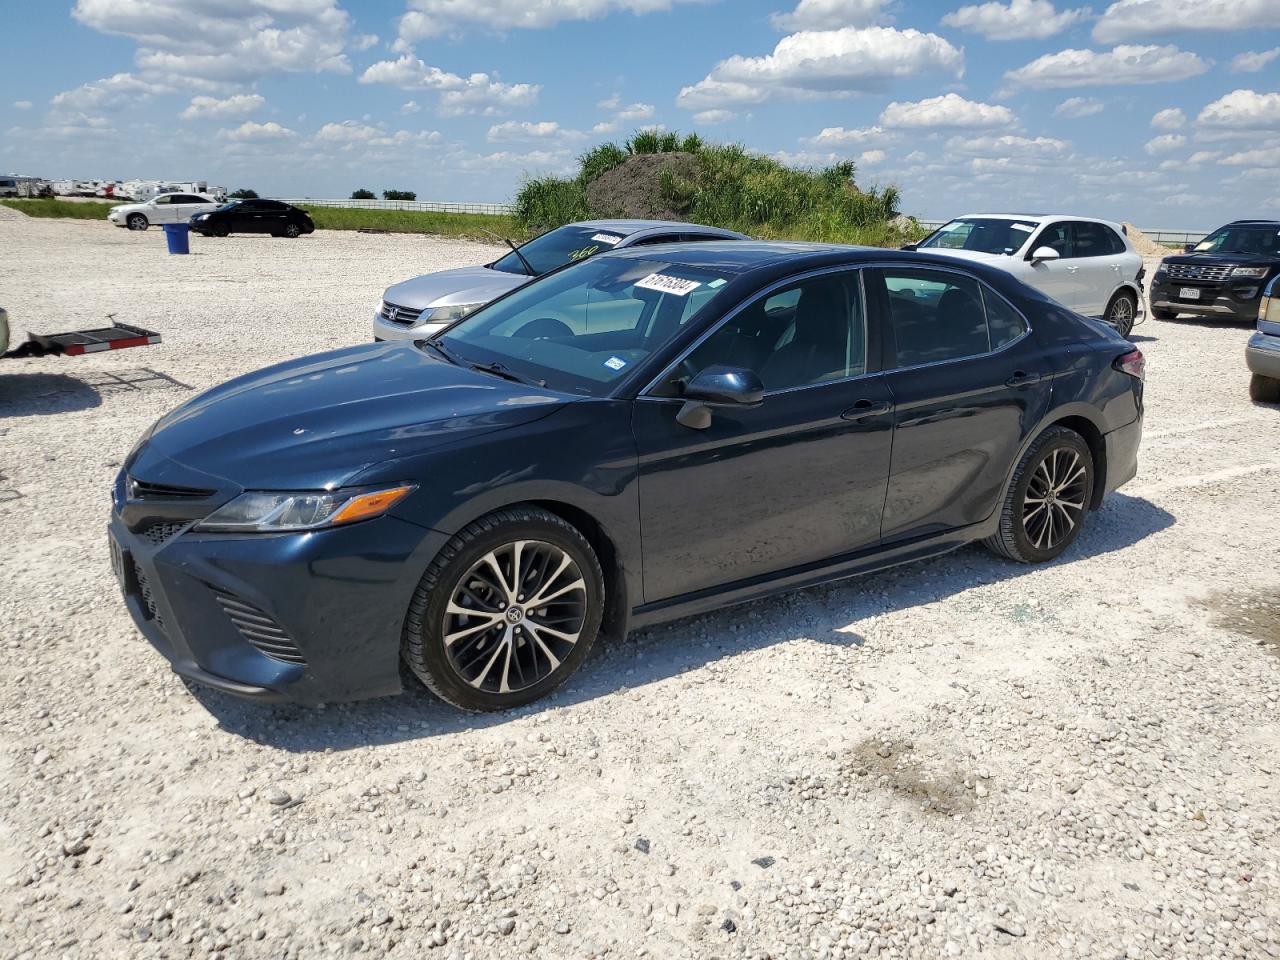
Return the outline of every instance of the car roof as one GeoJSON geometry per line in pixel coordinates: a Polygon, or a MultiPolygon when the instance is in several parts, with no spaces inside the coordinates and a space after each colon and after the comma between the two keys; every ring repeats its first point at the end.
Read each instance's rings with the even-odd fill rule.
{"type": "Polygon", "coordinates": [[[1101,223],[1120,230],[1122,226],[1118,222],[1102,218],[1066,213],[1047,214],[1043,213],[985,212],[981,213],[968,213],[951,218],[953,220],[979,218],[993,218],[1010,219],[1043,223],[1052,221],[1067,220],[1101,223]]]}
{"type": "Polygon", "coordinates": [[[1230,222],[1224,226],[1248,226],[1269,228],[1274,227],[1280,227],[1280,220],[1254,219],[1243,219],[1230,222]]]}

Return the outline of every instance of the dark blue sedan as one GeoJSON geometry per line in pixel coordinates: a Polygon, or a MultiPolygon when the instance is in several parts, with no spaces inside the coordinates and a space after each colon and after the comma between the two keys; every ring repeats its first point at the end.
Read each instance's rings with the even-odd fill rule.
{"type": "Polygon", "coordinates": [[[484,307],[432,341],[361,346],[285,363],[223,384],[163,417],[131,452],[115,485],[110,534],[115,569],[137,626],[183,676],[246,697],[311,703],[398,693],[402,658],[433,692],[463,709],[490,710],[520,705],[551,692],[582,663],[597,636],[940,554],[977,539],[1016,562],[1048,562],[1068,548],[1105,495],[1135,475],[1142,420],[1143,354],[1105,325],[1079,316],[997,269],[911,252],[780,243],[708,242],[620,250],[559,270],[484,307]]]}

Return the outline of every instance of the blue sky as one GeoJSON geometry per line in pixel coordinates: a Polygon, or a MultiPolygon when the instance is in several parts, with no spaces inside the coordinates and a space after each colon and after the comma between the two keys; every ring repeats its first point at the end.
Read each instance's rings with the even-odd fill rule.
{"type": "Polygon", "coordinates": [[[73,0],[1,0],[8,41],[0,69],[0,168],[47,177],[197,179],[287,196],[347,196],[355,187],[414,189],[423,200],[509,200],[524,174],[568,171],[584,147],[649,126],[691,131],[809,166],[853,158],[860,184],[897,184],[904,211],[932,219],[985,208],[1061,209],[1169,228],[1208,228],[1235,216],[1280,215],[1280,0],[1126,0],[1093,6],[1057,0],[928,0],[73,0]]]}

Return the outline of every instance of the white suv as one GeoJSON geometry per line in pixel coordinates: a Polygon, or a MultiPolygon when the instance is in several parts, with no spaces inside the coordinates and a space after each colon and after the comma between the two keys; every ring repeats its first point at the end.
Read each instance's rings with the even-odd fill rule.
{"type": "Polygon", "coordinates": [[[1122,226],[1109,221],[1066,215],[970,214],[949,221],[910,249],[990,263],[1003,269],[1080,314],[1101,318],[1127,337],[1136,322],[1142,302],[1143,260],[1133,248],[1122,226]]]}
{"type": "Polygon", "coordinates": [[[161,194],[146,202],[117,205],[108,212],[108,220],[117,226],[135,230],[146,230],[150,224],[187,223],[195,214],[211,212],[221,205],[211,198],[203,195],[180,193],[161,194]]]}

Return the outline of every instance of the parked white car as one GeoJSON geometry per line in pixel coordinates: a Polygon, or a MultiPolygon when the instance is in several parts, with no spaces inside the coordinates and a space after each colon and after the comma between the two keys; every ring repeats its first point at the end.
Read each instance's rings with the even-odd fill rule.
{"type": "Polygon", "coordinates": [[[204,195],[181,193],[165,193],[145,202],[124,204],[113,207],[108,214],[108,218],[113,224],[133,230],[146,230],[151,224],[186,223],[196,214],[211,212],[221,206],[216,200],[204,195]]]}
{"type": "Polygon", "coordinates": [[[1104,220],[1066,215],[970,214],[949,221],[910,249],[990,263],[1001,268],[1078,313],[1103,319],[1127,337],[1138,318],[1143,301],[1142,284],[1144,270],[1142,258],[1133,248],[1122,225],[1104,220]]]}

